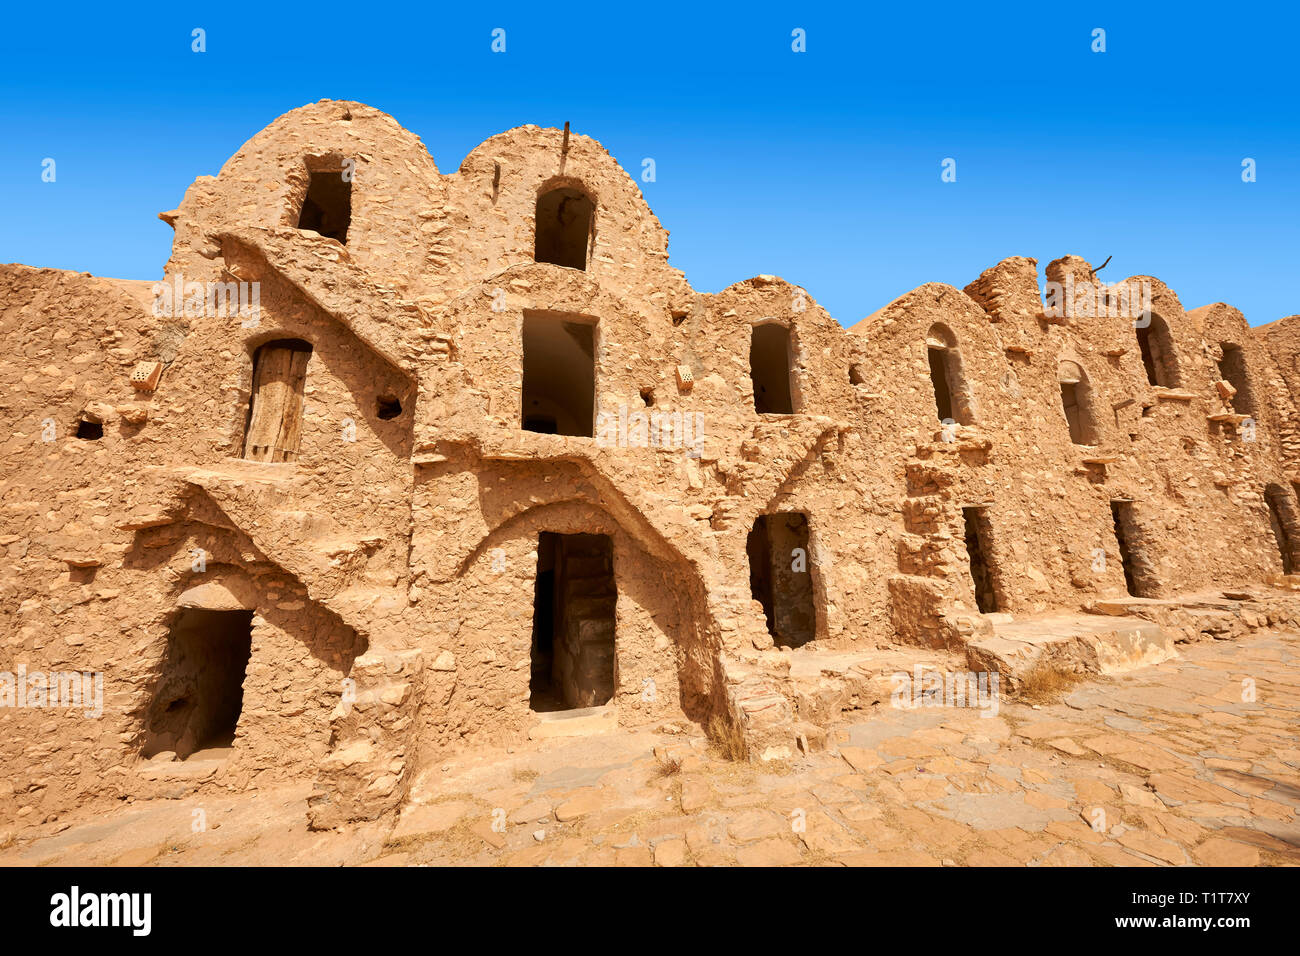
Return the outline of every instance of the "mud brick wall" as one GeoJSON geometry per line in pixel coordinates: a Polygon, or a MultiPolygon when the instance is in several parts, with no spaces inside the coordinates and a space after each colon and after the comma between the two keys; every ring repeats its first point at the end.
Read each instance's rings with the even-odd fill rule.
{"type": "MultiPolygon", "coordinates": [[[[67,709],[0,707],[0,820],[46,820],[71,806],[165,787],[146,751],[151,709],[162,708],[171,628],[185,607],[252,612],[242,705],[228,757],[202,787],[253,788],[273,779],[314,779],[313,816],[321,826],[392,810],[418,768],[460,748],[522,741],[541,717],[528,706],[538,540],[541,533],[609,535],[616,591],[611,705],[620,724],[737,719],[779,749],[793,707],[780,695],[781,656],[751,590],[746,538],[762,515],[806,514],[812,622],[796,622],[821,649],[959,645],[979,624],[961,509],[984,508],[1000,610],[1017,615],[1076,609],[1126,589],[1111,503],[1130,506],[1143,576],[1158,595],[1259,583],[1283,570],[1267,502],[1294,525],[1300,468],[1300,326],[1294,316],[1256,329],[1223,302],[1188,310],[1160,280],[1140,275],[1108,284],[1102,302],[1150,293],[1150,323],[1103,309],[1049,309],[1036,260],[1019,255],[992,266],[962,290],[935,282],[913,289],[846,329],[803,288],[772,275],[751,276],[715,294],[697,293],[669,262],[669,236],[622,165],[591,137],[527,125],[490,137],[447,173],[394,118],[358,102],[322,101],[280,116],[160,216],[176,233],[160,282],[257,288],[258,316],[158,311],[155,284],[0,265],[0,314],[8,355],[0,370],[0,550],[0,670],[90,671],[104,674],[104,713],[92,720],[67,709]],[[593,325],[592,408],[620,423],[609,440],[522,429],[524,315],[565,317],[593,325]],[[286,340],[307,344],[295,454],[280,462],[244,458],[258,349],[286,340]],[[585,270],[536,261],[539,199],[558,188],[590,200],[585,270]],[[759,414],[749,356],[755,326],[785,329],[792,413],[759,414]],[[349,173],[346,243],[298,226],[312,177],[349,173]],[[692,422],[690,442],[638,440],[634,415],[692,422]],[[930,352],[939,351],[957,423],[940,422],[930,352]],[[1075,385],[1089,445],[1071,442],[1061,383],[1075,385]],[[1142,343],[1158,348],[1162,383],[1150,383],[1142,343]]],[[[1068,255],[1044,267],[1051,283],[1096,282],[1090,263],[1068,255]]]]}

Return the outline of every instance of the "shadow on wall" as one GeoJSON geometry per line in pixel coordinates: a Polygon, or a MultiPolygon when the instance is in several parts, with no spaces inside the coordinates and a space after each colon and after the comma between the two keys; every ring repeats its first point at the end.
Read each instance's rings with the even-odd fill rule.
{"type": "Polygon", "coordinates": [[[146,755],[169,749],[180,750],[222,745],[223,733],[233,733],[233,720],[226,726],[230,706],[238,719],[239,692],[251,651],[249,640],[254,612],[277,631],[298,642],[324,670],[345,677],[369,643],[329,609],[311,601],[298,580],[273,564],[249,565],[240,558],[251,548],[226,529],[186,521],[139,531],[122,564],[128,571],[153,572],[175,564],[178,557],[188,563],[201,541],[206,567],[178,581],[170,593],[159,595],[159,623],[166,625],[166,639],[151,643],[146,653],[155,655],[153,678],[143,713],[137,713],[145,733],[146,755]],[[298,601],[285,601],[284,594],[302,594],[298,601]],[[186,606],[177,606],[186,594],[186,606]]]}

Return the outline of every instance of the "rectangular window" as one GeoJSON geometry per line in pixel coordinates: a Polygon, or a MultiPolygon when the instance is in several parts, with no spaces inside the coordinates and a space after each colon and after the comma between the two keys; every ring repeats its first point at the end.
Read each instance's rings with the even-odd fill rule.
{"type": "Polygon", "coordinates": [[[750,358],[751,376],[754,394],[755,409],[760,414],[792,414],[794,410],[791,382],[792,360],[789,328],[778,324],[768,323],[752,327],[750,358]]]}
{"type": "Polygon", "coordinates": [[[523,316],[522,343],[523,360],[521,426],[523,430],[571,436],[593,437],[595,424],[595,324],[582,317],[554,313],[526,311],[523,316]]]}
{"type": "Polygon", "coordinates": [[[314,170],[309,173],[309,184],[298,221],[298,229],[311,230],[345,245],[351,216],[351,179],[345,177],[343,168],[329,170],[314,170]]]}

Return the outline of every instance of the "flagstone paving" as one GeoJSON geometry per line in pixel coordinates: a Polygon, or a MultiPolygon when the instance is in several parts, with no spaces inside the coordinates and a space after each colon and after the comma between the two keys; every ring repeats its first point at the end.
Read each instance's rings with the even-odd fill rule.
{"type": "Polygon", "coordinates": [[[120,811],[16,834],[0,855],[0,864],[252,863],[681,866],[859,865],[864,866],[1051,866],[1276,865],[1300,862],[1300,634],[1260,632],[1234,643],[1207,643],[1180,648],[1180,657],[1131,674],[1079,684],[1058,702],[1036,706],[1003,700],[995,713],[953,708],[890,709],[832,730],[827,751],[771,764],[733,763],[716,756],[702,736],[626,730],[459,756],[424,771],[399,819],[327,834],[306,830],[302,788],[284,788],[257,797],[202,801],[209,826],[197,832],[192,823],[196,800],[138,802],[120,811]]]}

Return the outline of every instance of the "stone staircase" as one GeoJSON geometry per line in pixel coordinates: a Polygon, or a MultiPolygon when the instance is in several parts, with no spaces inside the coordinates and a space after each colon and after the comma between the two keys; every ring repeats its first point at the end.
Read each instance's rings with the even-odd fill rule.
{"type": "Polygon", "coordinates": [[[326,513],[302,510],[297,485],[281,476],[248,470],[242,462],[231,461],[221,468],[181,468],[178,476],[184,484],[202,491],[234,528],[245,534],[268,559],[302,582],[310,598],[338,613],[344,622],[369,639],[371,611],[377,603],[390,608],[404,604],[404,587],[384,587],[366,579],[370,558],[385,542],[383,535],[371,534],[354,537],[326,513]]]}
{"type": "Polygon", "coordinates": [[[899,572],[888,579],[893,623],[901,642],[932,648],[955,648],[980,628],[978,614],[954,615],[946,610],[952,603],[951,577],[960,571],[955,543],[960,537],[953,522],[960,520],[951,491],[957,480],[956,462],[945,460],[944,454],[960,449],[961,444],[931,444],[917,446],[917,456],[906,463],[906,497],[899,503],[904,528],[898,542],[899,572]]]}
{"type": "Polygon", "coordinates": [[[415,381],[426,352],[446,352],[443,343],[420,336],[419,331],[432,328],[432,319],[417,302],[400,298],[393,289],[378,284],[362,269],[351,261],[347,247],[327,238],[310,235],[289,226],[266,227],[241,226],[216,230],[211,237],[220,243],[230,272],[236,276],[261,272],[261,263],[298,291],[308,301],[338,321],[374,353],[415,381]],[[320,268],[322,260],[329,263],[329,269],[320,268]]]}
{"type": "Polygon", "coordinates": [[[1237,590],[1217,591],[1178,595],[1168,598],[1140,598],[1127,595],[1090,602],[1084,609],[1088,614],[1106,617],[1123,617],[1157,625],[1169,633],[1175,643],[1192,643],[1204,640],[1235,640],[1257,629],[1273,626],[1300,627],[1300,597],[1293,592],[1300,587],[1300,575],[1269,575],[1265,585],[1255,585],[1237,590]]]}

